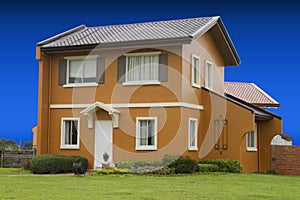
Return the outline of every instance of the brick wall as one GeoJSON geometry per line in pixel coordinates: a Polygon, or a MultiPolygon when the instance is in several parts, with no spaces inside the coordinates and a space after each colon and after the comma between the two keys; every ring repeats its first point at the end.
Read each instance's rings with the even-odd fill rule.
{"type": "Polygon", "coordinates": [[[17,168],[22,167],[22,164],[26,162],[28,159],[32,159],[34,155],[34,151],[24,150],[19,151],[15,151],[1,150],[0,153],[0,167],[9,168],[13,167],[17,168]]]}
{"type": "Polygon", "coordinates": [[[290,175],[300,175],[300,146],[290,146],[276,145],[272,145],[271,148],[271,169],[276,171],[275,172],[279,174],[290,175]]]}

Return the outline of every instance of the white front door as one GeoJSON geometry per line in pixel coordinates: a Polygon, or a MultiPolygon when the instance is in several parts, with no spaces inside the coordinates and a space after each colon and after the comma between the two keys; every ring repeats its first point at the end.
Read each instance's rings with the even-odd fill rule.
{"type": "Polygon", "coordinates": [[[94,169],[98,169],[102,167],[103,158],[103,154],[106,152],[108,153],[109,157],[109,161],[113,161],[113,157],[112,152],[113,154],[112,144],[113,140],[112,139],[112,132],[113,130],[112,125],[112,121],[110,120],[96,120],[95,123],[95,129],[94,158],[94,169]]]}

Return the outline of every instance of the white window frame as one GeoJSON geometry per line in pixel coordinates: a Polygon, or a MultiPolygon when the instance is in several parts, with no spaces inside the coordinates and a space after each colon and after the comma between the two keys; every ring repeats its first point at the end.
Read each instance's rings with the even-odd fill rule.
{"type": "Polygon", "coordinates": [[[136,120],[136,150],[157,150],[157,122],[158,118],[156,117],[137,117],[136,120]],[[141,121],[142,120],[154,120],[154,145],[147,145],[149,146],[140,145],[140,132],[139,121],[141,121]]]}
{"type": "Polygon", "coordinates": [[[200,69],[200,57],[193,54],[192,57],[192,74],[191,72],[192,76],[191,78],[192,82],[192,86],[198,88],[200,88],[200,84],[201,82],[200,77],[201,79],[200,72],[201,74],[200,69]],[[194,60],[197,59],[198,59],[198,71],[197,75],[198,77],[199,83],[195,83],[196,81],[194,77],[195,77],[195,73],[194,75],[195,72],[194,67],[195,69],[194,62],[195,64],[194,60]]]}
{"type": "Polygon", "coordinates": [[[161,52],[160,51],[156,52],[148,52],[132,53],[124,54],[124,56],[126,56],[125,78],[125,82],[123,82],[123,85],[142,85],[158,85],[162,83],[159,80],[159,61],[158,64],[158,80],[154,80],[136,81],[128,81],[128,74],[129,76],[128,69],[128,57],[139,56],[152,56],[161,54],[161,52]]]}
{"type": "Polygon", "coordinates": [[[254,131],[252,132],[247,133],[246,136],[246,150],[249,151],[257,151],[257,124],[255,123],[254,127],[254,131]],[[248,146],[248,134],[253,134],[254,140],[254,146],[252,147],[248,146]]]}
{"type": "Polygon", "coordinates": [[[96,82],[78,83],[69,83],[69,77],[70,61],[79,60],[96,60],[96,78],[97,76],[97,58],[100,56],[96,55],[90,55],[88,56],[75,56],[65,57],[65,58],[67,61],[66,84],[65,83],[64,87],[85,87],[98,86],[98,83],[96,82]]]}
{"type": "Polygon", "coordinates": [[[62,118],[61,119],[61,143],[60,148],[63,149],[79,149],[80,147],[80,118],[68,118],[64,117],[62,118]],[[65,121],[77,121],[78,123],[77,132],[78,130],[77,137],[77,144],[75,145],[71,145],[65,144],[65,121]]]}
{"type": "Polygon", "coordinates": [[[188,121],[189,122],[188,125],[188,150],[193,151],[197,151],[198,149],[198,142],[197,144],[198,136],[198,119],[196,118],[189,118],[188,121]],[[195,130],[194,134],[195,140],[195,145],[193,146],[192,147],[190,142],[191,138],[191,122],[193,121],[195,122],[195,126],[194,130],[195,130]]]}
{"type": "Polygon", "coordinates": [[[206,60],[205,65],[205,87],[208,89],[212,90],[213,88],[213,63],[210,61],[206,60]],[[207,67],[210,65],[212,67],[207,67]],[[207,81],[210,80],[210,83],[207,81]],[[209,76],[209,80],[208,78],[209,76]]]}

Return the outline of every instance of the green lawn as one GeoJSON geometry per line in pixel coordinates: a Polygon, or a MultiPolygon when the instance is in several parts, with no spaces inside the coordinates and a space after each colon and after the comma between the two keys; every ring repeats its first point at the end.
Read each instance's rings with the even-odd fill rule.
{"type": "Polygon", "coordinates": [[[19,168],[0,168],[0,175],[5,175],[3,174],[9,175],[24,174],[28,174],[32,173],[28,170],[26,170],[19,168]]]}
{"type": "Polygon", "coordinates": [[[286,176],[274,175],[252,174],[228,174],[212,173],[210,174],[176,175],[168,176],[142,175],[99,175],[95,176],[87,175],[83,177],[67,176],[0,176],[0,199],[96,199],[142,199],[146,200],[163,199],[189,199],[284,199],[300,199],[300,176],[286,176]]]}

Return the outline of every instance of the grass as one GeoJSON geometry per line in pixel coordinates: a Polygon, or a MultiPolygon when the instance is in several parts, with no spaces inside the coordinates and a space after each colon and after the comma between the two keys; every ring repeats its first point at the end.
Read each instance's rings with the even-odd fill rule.
{"type": "Polygon", "coordinates": [[[0,168],[0,175],[10,175],[25,174],[29,174],[32,173],[28,170],[25,170],[20,168],[0,168]]]}
{"type": "Polygon", "coordinates": [[[258,174],[234,174],[211,173],[207,174],[177,175],[168,176],[148,175],[100,175],[79,177],[73,176],[0,176],[0,190],[1,192],[0,199],[139,199],[146,200],[169,199],[265,199],[300,199],[300,176],[286,176],[258,174]]]}

